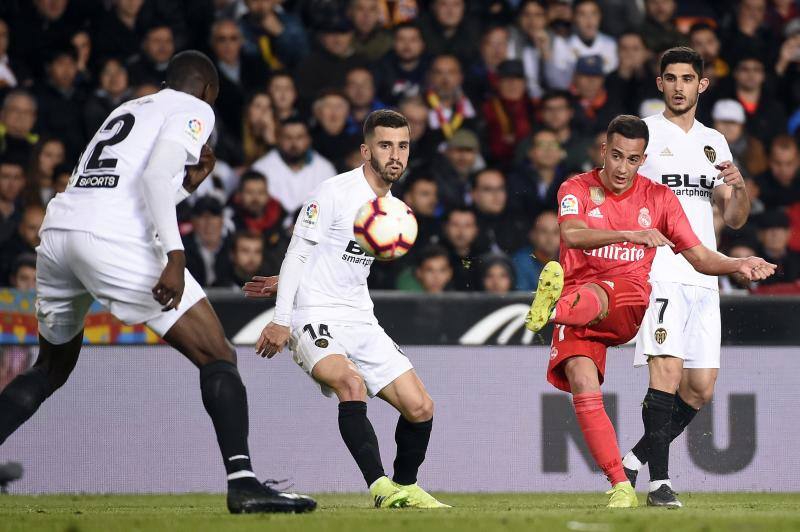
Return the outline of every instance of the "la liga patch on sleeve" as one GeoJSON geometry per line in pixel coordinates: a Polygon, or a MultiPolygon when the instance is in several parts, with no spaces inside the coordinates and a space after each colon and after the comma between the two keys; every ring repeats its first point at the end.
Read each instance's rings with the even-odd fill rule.
{"type": "Polygon", "coordinates": [[[203,130],[202,122],[198,119],[194,118],[188,121],[185,132],[193,139],[196,141],[199,141],[203,130]]]}
{"type": "Polygon", "coordinates": [[[563,197],[560,204],[560,216],[571,215],[575,215],[579,214],[579,203],[576,197],[572,194],[568,194],[563,197]]]}
{"type": "Polygon", "coordinates": [[[315,227],[317,223],[319,215],[319,204],[315,201],[311,201],[304,206],[300,221],[300,226],[306,228],[311,229],[315,227]]]}

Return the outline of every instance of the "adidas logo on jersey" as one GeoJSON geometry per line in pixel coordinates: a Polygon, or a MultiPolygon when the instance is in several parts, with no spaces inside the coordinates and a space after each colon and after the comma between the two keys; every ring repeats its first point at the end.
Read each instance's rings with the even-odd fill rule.
{"type": "Polygon", "coordinates": [[[589,217],[598,218],[603,218],[603,214],[601,212],[599,208],[595,208],[590,211],[589,211],[588,215],[589,217]]]}
{"type": "Polygon", "coordinates": [[[668,147],[666,147],[660,152],[660,156],[673,156],[672,152],[670,151],[668,147]]]}

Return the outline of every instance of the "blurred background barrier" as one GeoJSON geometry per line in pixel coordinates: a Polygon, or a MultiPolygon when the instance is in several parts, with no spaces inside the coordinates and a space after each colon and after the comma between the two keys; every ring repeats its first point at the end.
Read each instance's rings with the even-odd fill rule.
{"type": "MultiPolygon", "coordinates": [[[[73,492],[152,492],[223,491],[225,475],[215,446],[212,428],[200,402],[196,369],[167,346],[86,347],[69,382],[43,405],[35,417],[0,447],[0,463],[12,460],[22,463],[26,476],[11,486],[14,493],[73,492]]],[[[412,346],[405,348],[436,402],[435,429],[420,481],[432,490],[473,491],[577,491],[606,489],[602,473],[592,470],[567,396],[545,382],[547,347],[412,346]]],[[[800,455],[787,451],[786,443],[798,439],[798,426],[787,413],[795,410],[797,401],[796,375],[800,372],[800,347],[731,347],[722,348],[723,366],[713,404],[703,410],[673,448],[671,462],[672,481],[680,491],[800,491],[800,455]]],[[[248,391],[251,420],[250,440],[255,468],[261,478],[290,478],[298,491],[358,491],[365,487],[338,433],[336,401],[325,399],[285,352],[269,362],[256,356],[250,347],[239,348],[239,366],[248,391]]],[[[610,349],[605,388],[607,410],[615,424],[623,453],[634,444],[641,432],[640,403],[647,386],[647,371],[632,369],[632,348],[610,349]]],[[[379,400],[372,400],[369,407],[387,471],[391,470],[396,412],[379,400]]]]}

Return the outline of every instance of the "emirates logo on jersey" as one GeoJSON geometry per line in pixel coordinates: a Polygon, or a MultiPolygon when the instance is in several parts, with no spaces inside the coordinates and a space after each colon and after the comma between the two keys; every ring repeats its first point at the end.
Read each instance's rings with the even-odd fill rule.
{"type": "Polygon", "coordinates": [[[648,228],[651,226],[652,222],[649,212],[649,208],[642,208],[639,213],[638,220],[639,225],[644,228],[648,228]]]}
{"type": "Polygon", "coordinates": [[[644,259],[645,253],[643,247],[628,247],[615,244],[611,244],[603,247],[590,250],[583,250],[584,254],[593,257],[616,261],[633,262],[644,259]]]}

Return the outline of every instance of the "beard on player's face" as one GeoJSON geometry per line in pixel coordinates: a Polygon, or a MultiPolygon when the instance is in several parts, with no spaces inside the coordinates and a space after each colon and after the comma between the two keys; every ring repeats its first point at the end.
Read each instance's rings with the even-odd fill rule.
{"type": "Polygon", "coordinates": [[[668,110],[675,115],[681,115],[686,113],[695,108],[699,97],[699,90],[693,93],[681,92],[682,99],[677,102],[673,101],[676,94],[675,92],[668,97],[664,97],[665,104],[668,110]]]}
{"type": "Polygon", "coordinates": [[[402,162],[390,159],[386,164],[382,165],[373,154],[369,161],[370,166],[381,178],[385,183],[395,183],[400,179],[403,173],[404,169],[402,162]]]}

